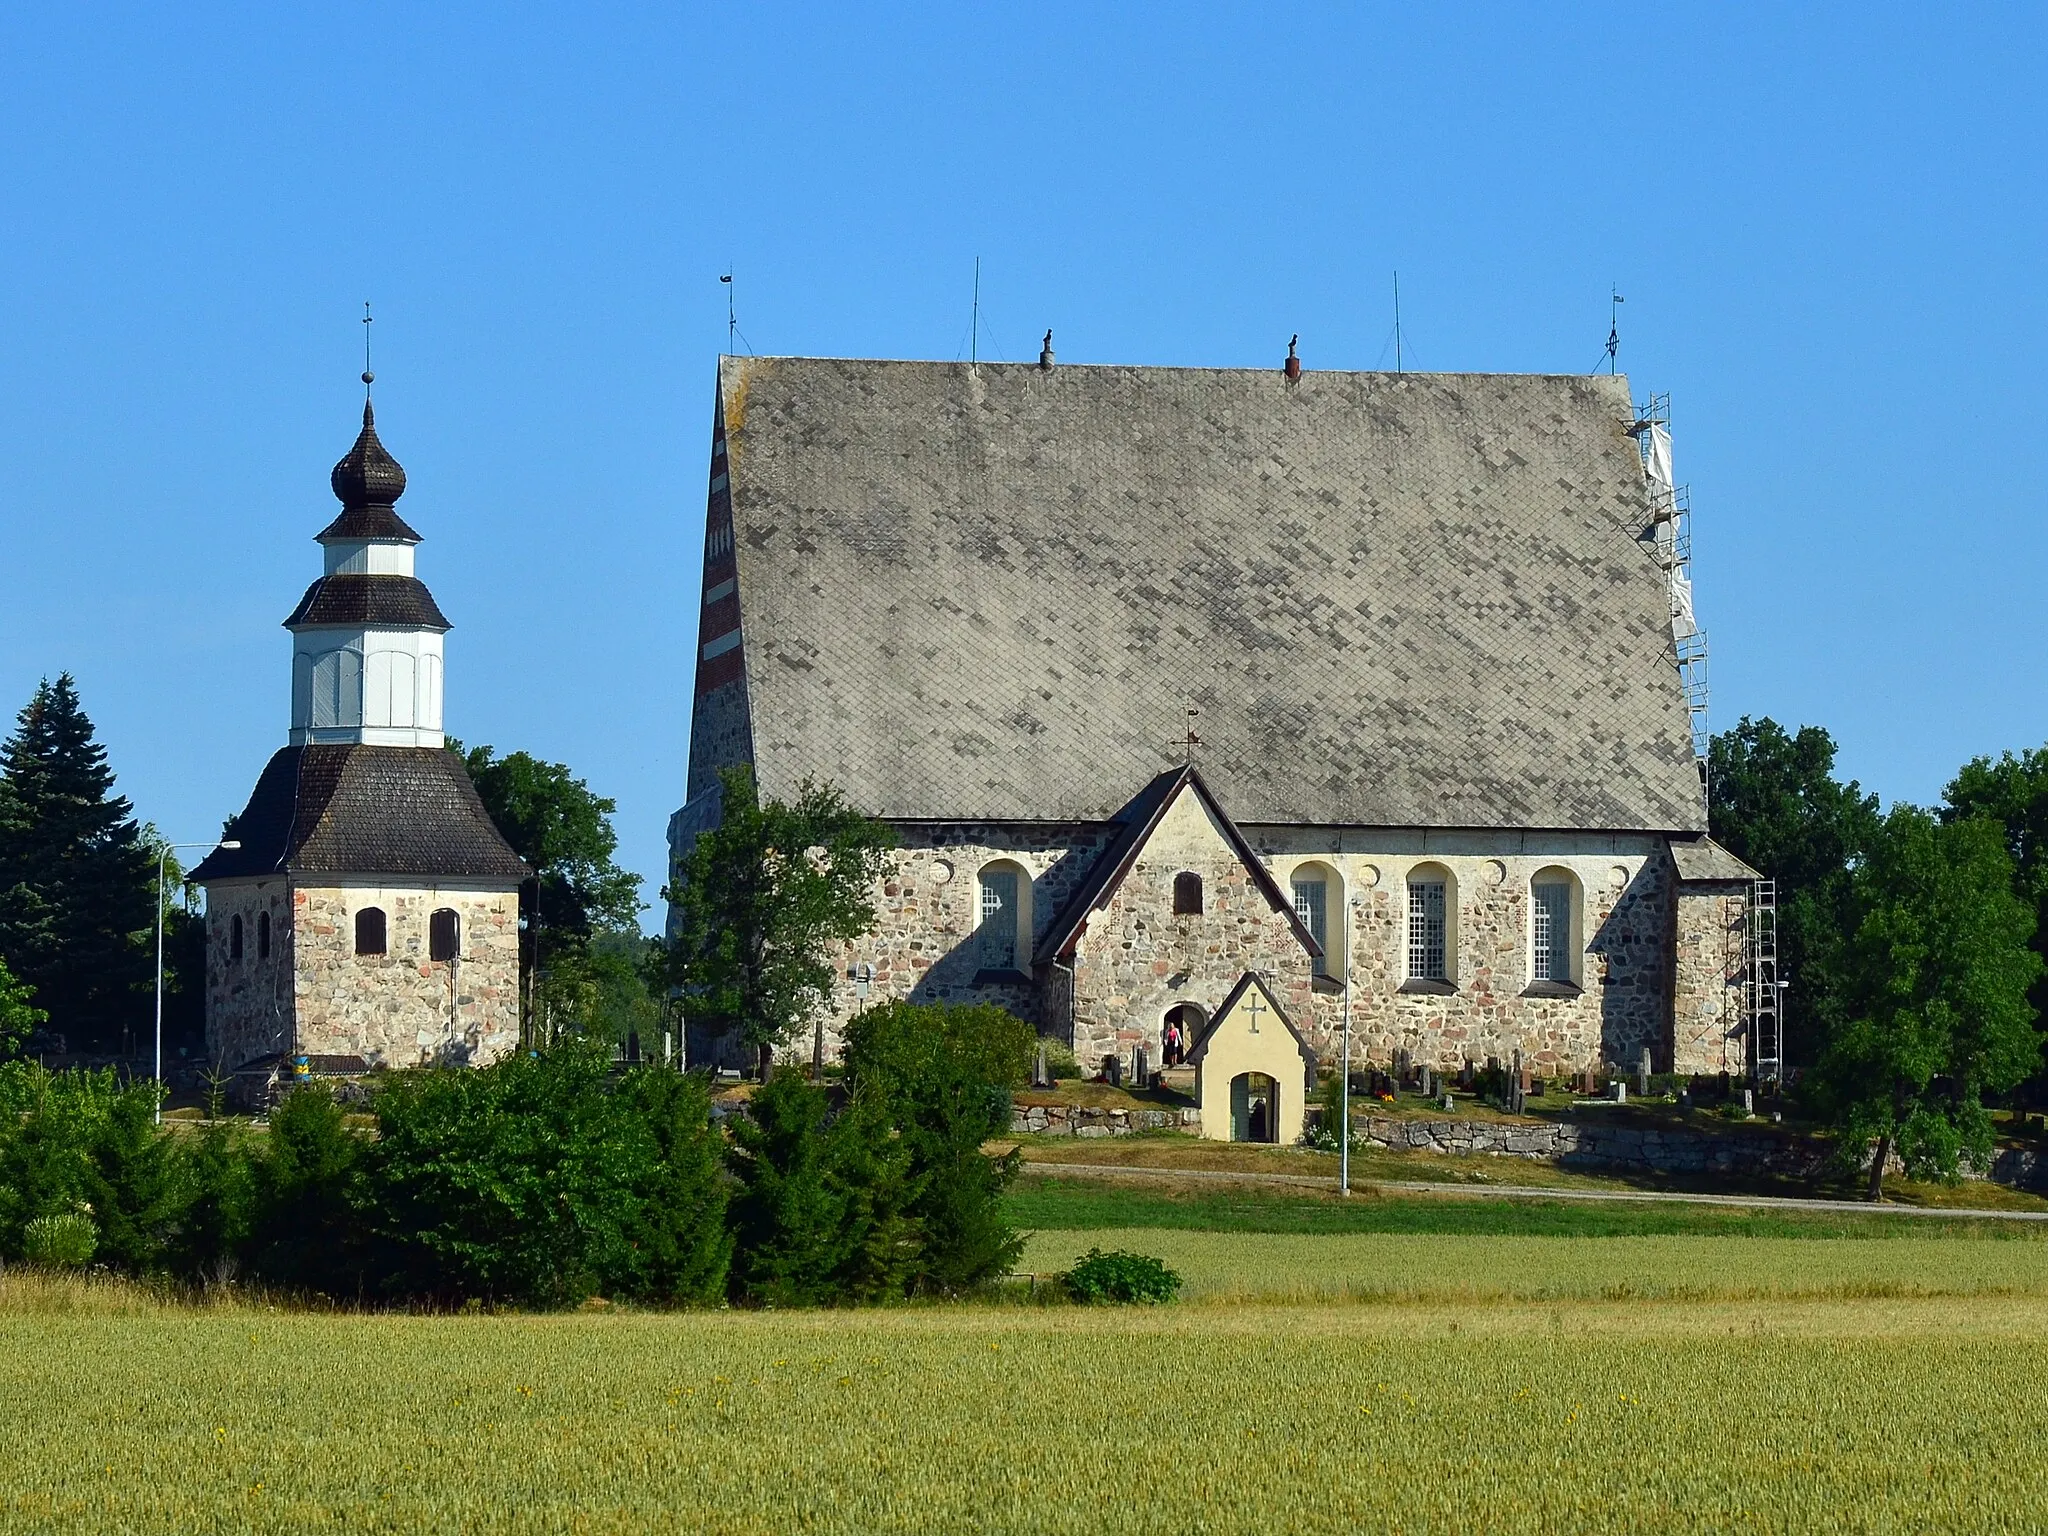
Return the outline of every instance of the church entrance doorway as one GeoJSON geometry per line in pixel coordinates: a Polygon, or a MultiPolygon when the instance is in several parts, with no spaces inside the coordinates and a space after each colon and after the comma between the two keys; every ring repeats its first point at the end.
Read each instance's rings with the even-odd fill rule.
{"type": "Polygon", "coordinates": [[[1279,1111],[1278,1084],[1268,1074],[1248,1071],[1232,1079],[1231,1088],[1232,1141],[1275,1144],[1278,1140],[1279,1111]]]}
{"type": "Polygon", "coordinates": [[[1162,1024],[1162,1061],[1168,1068],[1180,1066],[1200,1035],[1207,1021],[1201,1008],[1194,1003],[1181,1003],[1168,1010],[1162,1024]]]}

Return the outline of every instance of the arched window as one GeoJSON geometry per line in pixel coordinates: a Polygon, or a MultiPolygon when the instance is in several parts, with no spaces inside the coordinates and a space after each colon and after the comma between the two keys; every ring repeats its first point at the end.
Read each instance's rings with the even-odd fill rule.
{"type": "Polygon", "coordinates": [[[312,672],[311,726],[317,727],[353,727],[362,725],[363,700],[362,656],[359,651],[345,648],[324,653],[315,659],[312,672]]]}
{"type": "Polygon", "coordinates": [[[1529,975],[1532,983],[1570,986],[1578,984],[1583,941],[1579,883],[1568,869],[1552,868],[1539,871],[1530,882],[1530,952],[1529,975]]]}
{"type": "Polygon", "coordinates": [[[453,909],[444,908],[433,911],[430,918],[430,960],[437,962],[450,962],[458,957],[460,946],[460,920],[458,912],[453,909]]]}
{"type": "Polygon", "coordinates": [[[385,911],[376,907],[365,907],[356,913],[354,921],[355,953],[360,956],[381,956],[387,952],[387,925],[385,911]]]}
{"type": "Polygon", "coordinates": [[[1031,889],[1029,874],[1013,862],[1005,861],[987,866],[980,872],[978,937],[981,969],[1000,971],[1021,971],[1032,934],[1029,909],[1031,889]]]}
{"type": "Polygon", "coordinates": [[[1175,875],[1173,887],[1173,911],[1175,915],[1201,915],[1204,909],[1202,880],[1200,874],[1183,871],[1175,875]]]}
{"type": "Polygon", "coordinates": [[[1344,903],[1342,879],[1334,868],[1318,861],[1296,866],[1290,878],[1295,913],[1323,950],[1314,967],[1318,976],[1340,975],[1344,969],[1344,946],[1347,936],[1343,919],[1344,903]]]}
{"type": "Polygon", "coordinates": [[[259,960],[269,958],[271,950],[271,918],[268,910],[258,914],[257,925],[257,951],[259,960]]]}
{"type": "Polygon", "coordinates": [[[1425,990],[1440,988],[1455,978],[1457,899],[1455,881],[1446,867],[1438,864],[1425,864],[1410,870],[1406,883],[1407,909],[1406,973],[1408,982],[1425,990]]]}
{"type": "Polygon", "coordinates": [[[243,958],[244,948],[244,928],[242,916],[238,913],[231,917],[229,944],[231,961],[239,962],[243,958]]]}

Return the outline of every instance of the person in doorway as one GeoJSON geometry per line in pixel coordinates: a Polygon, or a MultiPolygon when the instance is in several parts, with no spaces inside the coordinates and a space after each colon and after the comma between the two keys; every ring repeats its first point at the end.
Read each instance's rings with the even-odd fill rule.
{"type": "Polygon", "coordinates": [[[1267,1098],[1261,1096],[1252,1101],[1248,1119],[1248,1140],[1255,1143],[1263,1143],[1270,1140],[1269,1119],[1269,1104],[1267,1098]]]}
{"type": "Polygon", "coordinates": [[[1167,1066],[1176,1067],[1180,1065],[1182,1044],[1179,1021],[1175,1019],[1169,1019],[1166,1024],[1163,1055],[1167,1066]]]}

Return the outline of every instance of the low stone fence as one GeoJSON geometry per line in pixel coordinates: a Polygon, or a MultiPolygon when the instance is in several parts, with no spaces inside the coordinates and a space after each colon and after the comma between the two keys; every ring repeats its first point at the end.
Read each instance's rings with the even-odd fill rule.
{"type": "Polygon", "coordinates": [[[2008,1147],[1996,1153],[1989,1177],[2000,1184],[2048,1194],[2048,1152],[2008,1147]]]}
{"type": "Polygon", "coordinates": [[[1769,1132],[1708,1132],[1586,1122],[1513,1124],[1463,1119],[1420,1120],[1366,1117],[1354,1134],[1372,1144],[1398,1150],[1431,1150],[1450,1155],[1496,1155],[1551,1161],[1564,1168],[1593,1168],[1678,1173],[1710,1173],[1806,1177],[1818,1172],[1826,1162],[1828,1149],[1798,1136],[1769,1132]]]}
{"type": "Polygon", "coordinates": [[[1167,1130],[1200,1134],[1200,1112],[1196,1109],[1128,1109],[1018,1103],[1014,1108],[1012,1130],[1017,1134],[1067,1135],[1088,1138],[1125,1135],[1148,1130],[1167,1130]]]}

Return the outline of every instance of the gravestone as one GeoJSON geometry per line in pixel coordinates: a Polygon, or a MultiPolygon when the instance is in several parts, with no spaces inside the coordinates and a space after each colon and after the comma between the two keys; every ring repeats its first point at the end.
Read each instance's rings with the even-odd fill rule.
{"type": "Polygon", "coordinates": [[[1042,1037],[1038,1043],[1033,1072],[1032,1083],[1035,1088],[1048,1088],[1052,1086],[1049,1064],[1048,1047],[1046,1042],[1042,1037]]]}
{"type": "Polygon", "coordinates": [[[1638,1060],[1636,1079],[1636,1091],[1640,1097],[1649,1097],[1652,1060],[1650,1049],[1646,1046],[1641,1049],[1638,1060]]]}
{"type": "Polygon", "coordinates": [[[1749,1116],[1754,1115],[1754,1098],[1752,1089],[1745,1088],[1742,1092],[1742,1104],[1744,1115],[1749,1116]]]}
{"type": "Polygon", "coordinates": [[[1122,1064],[1119,1056],[1113,1054],[1103,1057],[1103,1075],[1106,1082],[1113,1087],[1120,1087],[1122,1079],[1122,1064]]]}
{"type": "Polygon", "coordinates": [[[1148,1051],[1141,1045],[1134,1049],[1133,1083],[1136,1088],[1143,1089],[1150,1086],[1148,1051]]]}
{"type": "Polygon", "coordinates": [[[1592,1096],[1596,1091],[1595,1073],[1590,1067],[1580,1071],[1577,1090],[1582,1096],[1592,1096]]]}
{"type": "Polygon", "coordinates": [[[1454,1108],[1454,1098],[1452,1093],[1448,1088],[1442,1093],[1441,1108],[1447,1113],[1452,1112],[1454,1108]]]}
{"type": "Polygon", "coordinates": [[[1612,1082],[1612,1101],[1618,1104],[1627,1103],[1627,1085],[1625,1080],[1617,1078],[1612,1082]]]}
{"type": "Polygon", "coordinates": [[[1436,1089],[1435,1075],[1431,1067],[1425,1063],[1421,1070],[1420,1077],[1421,1093],[1426,1100],[1435,1097],[1436,1089]]]}
{"type": "Polygon", "coordinates": [[[1461,1091],[1470,1092],[1476,1079],[1476,1071],[1475,1064],[1470,1058],[1466,1058],[1462,1063],[1458,1079],[1458,1086],[1461,1091]]]}

